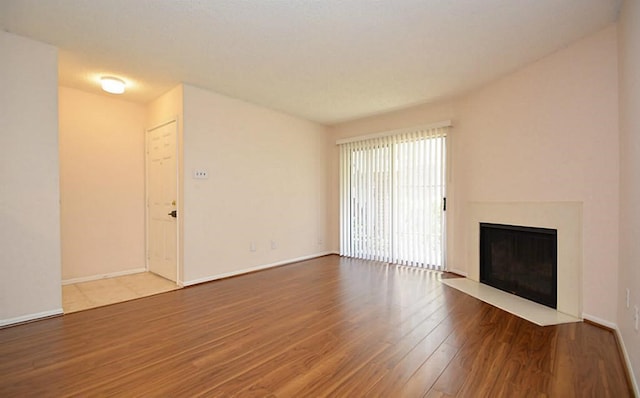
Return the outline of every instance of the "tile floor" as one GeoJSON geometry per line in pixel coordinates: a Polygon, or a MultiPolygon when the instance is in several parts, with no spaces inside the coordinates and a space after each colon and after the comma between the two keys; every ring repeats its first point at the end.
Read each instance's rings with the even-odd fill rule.
{"type": "Polygon", "coordinates": [[[149,272],[135,274],[79,283],[62,286],[63,308],[64,313],[70,313],[147,296],[178,289],[179,287],[173,282],[149,272]]]}

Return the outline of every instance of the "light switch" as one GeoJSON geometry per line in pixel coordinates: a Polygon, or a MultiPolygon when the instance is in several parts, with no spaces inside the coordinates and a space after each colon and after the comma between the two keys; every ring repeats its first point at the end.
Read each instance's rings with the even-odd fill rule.
{"type": "Polygon", "coordinates": [[[193,178],[196,179],[208,179],[208,171],[204,169],[195,169],[193,173],[193,178]]]}

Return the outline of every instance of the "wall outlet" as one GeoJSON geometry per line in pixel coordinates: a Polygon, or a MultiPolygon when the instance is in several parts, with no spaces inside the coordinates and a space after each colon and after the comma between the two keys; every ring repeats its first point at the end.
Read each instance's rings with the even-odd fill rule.
{"type": "Polygon", "coordinates": [[[634,312],[635,330],[638,331],[639,329],[639,311],[638,306],[634,306],[635,314],[634,312]]]}
{"type": "Polygon", "coordinates": [[[271,249],[273,250],[277,249],[277,242],[275,240],[271,240],[270,245],[271,243],[271,249]]]}
{"type": "Polygon", "coordinates": [[[250,248],[249,248],[251,252],[255,252],[256,250],[256,245],[255,241],[251,241],[250,244],[250,248]]]}
{"type": "Polygon", "coordinates": [[[204,169],[197,169],[193,171],[193,178],[196,179],[208,179],[208,171],[204,169]]]}
{"type": "Polygon", "coordinates": [[[323,237],[322,239],[321,237],[317,239],[317,244],[320,246],[324,244],[324,242],[323,237]]]}
{"type": "Polygon", "coordinates": [[[630,289],[628,288],[626,288],[626,308],[629,308],[630,306],[630,289]]]}

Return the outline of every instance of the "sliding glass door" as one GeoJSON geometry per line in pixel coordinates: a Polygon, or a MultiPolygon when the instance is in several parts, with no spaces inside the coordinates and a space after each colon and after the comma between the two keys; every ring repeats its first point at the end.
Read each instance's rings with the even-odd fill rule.
{"type": "Polygon", "coordinates": [[[444,269],[445,220],[443,204],[446,193],[446,138],[447,128],[440,127],[358,141],[347,142],[340,145],[341,159],[341,255],[435,269],[444,269]]]}

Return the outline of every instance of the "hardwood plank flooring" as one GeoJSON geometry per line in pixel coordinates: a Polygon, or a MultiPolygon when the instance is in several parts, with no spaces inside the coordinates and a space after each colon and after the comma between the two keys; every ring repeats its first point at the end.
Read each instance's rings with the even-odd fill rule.
{"type": "Polygon", "coordinates": [[[358,260],[329,256],[108,306],[0,330],[0,397],[51,396],[100,396],[325,397],[586,397],[632,397],[613,333],[586,323],[539,327],[441,284],[442,273],[358,260]]]}

